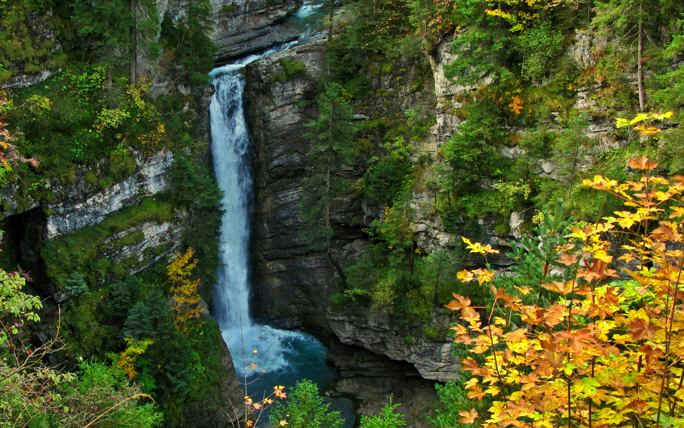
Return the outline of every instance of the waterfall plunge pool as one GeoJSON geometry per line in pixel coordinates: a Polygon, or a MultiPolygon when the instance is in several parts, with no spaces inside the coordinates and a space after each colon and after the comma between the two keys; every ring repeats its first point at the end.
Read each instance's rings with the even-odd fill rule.
{"type": "MultiPolygon", "coordinates": [[[[223,211],[219,240],[220,267],[218,272],[213,311],[233,360],[235,369],[246,389],[245,393],[257,400],[269,394],[275,385],[284,385],[291,389],[298,380],[306,378],[316,382],[322,392],[331,385],[336,376],[327,364],[327,349],[313,336],[299,332],[283,330],[256,323],[251,317],[249,308],[250,280],[249,250],[250,234],[249,208],[252,201],[252,179],[249,161],[250,139],[243,108],[244,80],[242,69],[251,62],[296,45],[295,41],[256,55],[252,55],[213,70],[210,75],[215,90],[210,105],[211,144],[215,175],[223,196],[221,203],[223,211]]],[[[345,426],[352,428],[355,418],[350,400],[333,400],[333,407],[341,411],[345,418],[345,426]]],[[[312,7],[302,12],[302,17],[309,16],[316,8],[312,7]]]]}

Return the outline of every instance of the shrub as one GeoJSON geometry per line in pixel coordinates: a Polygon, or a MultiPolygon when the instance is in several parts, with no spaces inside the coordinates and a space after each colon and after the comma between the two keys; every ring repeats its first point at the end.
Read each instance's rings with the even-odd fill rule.
{"type": "Polygon", "coordinates": [[[274,426],[283,426],[281,421],[285,421],[287,426],[293,428],[341,428],[343,421],[339,412],[330,410],[330,405],[324,402],[320,395],[317,385],[311,381],[306,379],[299,381],[291,392],[285,404],[278,403],[273,409],[269,417],[270,423],[274,426]]]}
{"type": "Polygon", "coordinates": [[[362,416],[361,421],[361,428],[399,428],[408,426],[404,416],[395,410],[400,404],[392,404],[390,399],[388,404],[385,405],[378,415],[370,416],[362,416]]]}
{"type": "MultiPolygon", "coordinates": [[[[552,265],[564,271],[562,279],[550,280],[542,276],[538,282],[516,287],[512,294],[490,283],[491,303],[484,309],[474,308],[468,298],[456,294],[449,308],[460,312],[463,323],[454,327],[457,341],[469,345],[474,356],[462,360],[464,369],[473,376],[465,384],[470,399],[492,398],[492,405],[480,414],[475,408],[464,415],[464,420],[495,424],[534,425],[542,428],[563,425],[596,426],[652,425],[675,426],[684,423],[676,397],[680,394],[682,370],[677,363],[684,354],[684,326],[680,321],[682,306],[681,281],[684,208],[682,204],[683,184],[680,175],[671,179],[652,175],[658,165],[643,156],[629,161],[629,167],[646,173],[640,180],[620,182],[599,177],[583,182],[585,186],[608,192],[624,201],[626,207],[599,222],[577,225],[571,228],[570,243],[558,245],[552,265]],[[550,302],[525,303],[525,297],[537,289],[552,293],[550,302]],[[614,243],[622,244],[617,250],[614,243]]],[[[475,280],[482,285],[489,283],[495,274],[489,269],[459,272],[460,279],[475,280]]],[[[485,255],[496,251],[490,247],[472,244],[469,250],[485,255]]]]}

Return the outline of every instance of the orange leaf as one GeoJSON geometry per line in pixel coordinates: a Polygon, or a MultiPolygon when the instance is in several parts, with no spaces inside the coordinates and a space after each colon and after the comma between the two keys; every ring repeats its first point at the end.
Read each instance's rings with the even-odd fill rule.
{"type": "Polygon", "coordinates": [[[486,394],[485,393],[479,386],[474,386],[472,389],[468,390],[467,395],[468,398],[471,399],[480,400],[484,398],[486,394]]]}
{"type": "Polygon", "coordinates": [[[636,125],[634,129],[638,131],[641,135],[649,136],[653,136],[658,134],[662,131],[659,128],[646,126],[648,125],[640,124],[642,125],[636,125]]]}
{"type": "Polygon", "coordinates": [[[512,97],[511,104],[510,102],[509,107],[513,113],[518,117],[521,113],[523,109],[523,104],[522,99],[521,97],[516,95],[512,97]]]}
{"type": "Polygon", "coordinates": [[[559,304],[555,304],[554,306],[548,307],[544,315],[544,323],[549,327],[553,327],[559,324],[563,321],[564,317],[564,313],[565,307],[559,304]]]}
{"type": "Polygon", "coordinates": [[[469,298],[459,295],[454,293],[453,296],[456,300],[452,300],[446,307],[449,309],[454,310],[460,310],[465,308],[470,307],[471,301],[469,298]]]}
{"type": "Polygon", "coordinates": [[[542,287],[548,290],[564,295],[571,294],[574,284],[572,281],[565,282],[553,281],[555,282],[547,283],[543,284],[542,287]]]}
{"type": "Polygon", "coordinates": [[[459,421],[464,424],[473,424],[478,417],[478,412],[474,409],[469,410],[471,411],[467,411],[463,410],[458,413],[461,417],[459,421]]]}
{"type": "Polygon", "coordinates": [[[577,262],[577,258],[575,255],[566,253],[562,253],[560,257],[559,258],[558,262],[566,266],[570,266],[576,263],[577,262]]]}
{"type": "Polygon", "coordinates": [[[628,166],[633,169],[642,170],[652,170],[656,168],[658,164],[649,160],[649,159],[644,156],[640,156],[630,159],[628,162],[628,166]]]}
{"type": "Polygon", "coordinates": [[[637,318],[632,320],[629,324],[630,332],[634,340],[638,341],[652,337],[655,332],[655,328],[647,321],[641,318],[637,318]]]}

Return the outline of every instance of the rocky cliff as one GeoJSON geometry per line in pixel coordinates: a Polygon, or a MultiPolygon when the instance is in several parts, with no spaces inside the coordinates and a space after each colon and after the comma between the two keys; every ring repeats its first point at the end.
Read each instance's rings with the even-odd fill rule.
{"type": "Polygon", "coordinates": [[[212,0],[215,17],[215,25],[212,37],[218,48],[216,59],[217,63],[226,63],[232,59],[251,53],[262,51],[277,44],[296,39],[300,32],[290,24],[285,22],[285,18],[293,14],[301,4],[301,0],[212,0]]]}
{"type": "MultiPolygon", "coordinates": [[[[337,290],[334,269],[323,251],[316,249],[307,233],[302,210],[304,179],[311,171],[310,160],[307,156],[311,148],[305,124],[314,117],[314,98],[320,76],[324,46],[320,41],[301,46],[256,62],[247,68],[246,103],[254,150],[255,202],[253,247],[255,308],[259,316],[283,326],[304,328],[331,337],[345,344],[356,346],[392,359],[412,363],[423,378],[444,381],[454,378],[457,362],[451,354],[451,344],[447,342],[434,342],[421,337],[413,344],[394,330],[388,317],[332,309],[329,298],[337,290]],[[305,71],[286,77],[283,68],[284,63],[298,62],[305,71]]],[[[351,199],[344,201],[345,207],[337,210],[335,241],[336,257],[349,263],[366,243],[361,205],[351,199]]]]}

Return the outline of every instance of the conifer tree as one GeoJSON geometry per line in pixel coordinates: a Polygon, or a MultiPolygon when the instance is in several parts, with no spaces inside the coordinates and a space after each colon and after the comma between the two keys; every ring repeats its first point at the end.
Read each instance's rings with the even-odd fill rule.
{"type": "Polygon", "coordinates": [[[314,238],[322,240],[329,261],[344,281],[344,275],[340,266],[333,258],[332,249],[334,206],[335,199],[340,196],[345,189],[342,165],[350,162],[353,156],[353,142],[355,127],[352,122],[352,108],[348,101],[343,87],[336,83],[329,83],[318,98],[319,117],[308,124],[309,136],[313,141],[310,153],[313,167],[310,176],[306,182],[309,196],[304,202],[306,213],[306,219],[314,238]]]}

